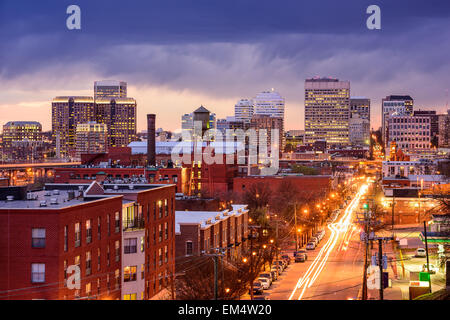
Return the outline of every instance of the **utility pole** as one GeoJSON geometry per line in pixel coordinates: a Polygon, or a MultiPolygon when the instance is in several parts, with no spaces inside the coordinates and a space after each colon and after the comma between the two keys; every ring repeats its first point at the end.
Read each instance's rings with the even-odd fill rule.
{"type": "Polygon", "coordinates": [[[214,300],[218,300],[218,255],[214,255],[213,257],[214,261],[214,300]]]}
{"type": "Polygon", "coordinates": [[[430,276],[429,286],[430,292],[431,294],[431,278],[429,266],[429,255],[427,241],[427,232],[426,221],[423,221],[424,227],[425,246],[426,252],[427,267],[427,271],[430,276]]]}
{"type": "Polygon", "coordinates": [[[383,274],[383,263],[382,259],[383,255],[382,254],[382,239],[378,239],[379,253],[378,260],[380,276],[380,285],[379,294],[380,300],[383,300],[384,297],[383,292],[384,287],[383,274]]]}
{"type": "Polygon", "coordinates": [[[294,204],[294,213],[295,227],[296,243],[295,247],[295,251],[298,251],[298,237],[297,224],[296,207],[296,201],[294,204]]]}
{"type": "Polygon", "coordinates": [[[253,272],[253,228],[251,228],[250,231],[250,274],[251,278],[250,289],[250,293],[251,299],[252,301],[254,297],[253,292],[254,277],[253,272]]]}

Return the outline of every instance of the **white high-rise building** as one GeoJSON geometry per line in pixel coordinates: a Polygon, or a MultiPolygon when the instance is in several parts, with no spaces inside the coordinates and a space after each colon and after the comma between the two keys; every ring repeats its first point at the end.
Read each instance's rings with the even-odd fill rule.
{"type": "Polygon", "coordinates": [[[268,115],[272,117],[280,117],[284,120],[285,103],[285,99],[281,97],[281,95],[273,90],[269,91],[265,91],[260,93],[253,98],[253,102],[254,114],[261,115],[268,115]]]}
{"type": "Polygon", "coordinates": [[[127,83],[123,81],[111,80],[103,80],[99,81],[94,81],[94,99],[101,98],[127,98],[127,83]]]}
{"type": "Polygon", "coordinates": [[[247,99],[241,99],[236,103],[235,108],[235,121],[241,121],[245,123],[250,123],[252,117],[254,113],[254,108],[253,103],[251,100],[247,99]]]}

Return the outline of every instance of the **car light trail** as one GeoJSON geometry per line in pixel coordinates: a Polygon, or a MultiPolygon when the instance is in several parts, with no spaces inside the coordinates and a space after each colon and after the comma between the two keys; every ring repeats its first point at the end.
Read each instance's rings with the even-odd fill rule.
{"type": "Polygon", "coordinates": [[[343,235],[339,250],[347,250],[348,243],[355,230],[355,227],[352,223],[352,213],[358,206],[361,196],[367,192],[368,186],[369,185],[365,184],[360,187],[358,192],[347,207],[344,212],[343,216],[335,223],[331,223],[327,226],[331,233],[329,238],[307,270],[305,274],[299,279],[295,287],[289,296],[289,300],[291,300],[298,294],[297,300],[301,300],[307,288],[309,288],[313,285],[325,266],[329,256],[333,250],[340,237],[343,235]],[[342,244],[346,244],[345,248],[342,244]]]}

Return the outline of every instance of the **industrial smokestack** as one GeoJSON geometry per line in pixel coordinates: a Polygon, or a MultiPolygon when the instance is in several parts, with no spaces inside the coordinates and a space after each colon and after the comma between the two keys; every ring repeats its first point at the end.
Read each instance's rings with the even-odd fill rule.
{"type": "Polygon", "coordinates": [[[156,164],[156,158],[155,153],[156,155],[155,146],[155,119],[156,115],[154,114],[147,114],[147,164],[150,166],[155,166],[156,164]]]}

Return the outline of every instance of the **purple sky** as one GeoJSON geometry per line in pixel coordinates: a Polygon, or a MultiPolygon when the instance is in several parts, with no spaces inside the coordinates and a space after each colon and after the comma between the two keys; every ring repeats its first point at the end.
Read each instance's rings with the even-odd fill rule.
{"type": "Polygon", "coordinates": [[[0,0],[0,125],[12,120],[39,120],[47,131],[51,126],[51,99],[58,95],[93,95],[93,81],[104,79],[114,79],[128,81],[130,95],[138,100],[138,130],[145,129],[145,113],[157,113],[157,127],[174,130],[179,128],[181,115],[192,111],[202,104],[220,117],[234,114],[234,103],[241,98],[251,98],[261,91],[273,88],[286,98],[286,129],[302,129],[304,121],[304,79],[315,76],[329,76],[351,81],[351,94],[372,99],[372,127],[379,128],[381,98],[391,94],[408,94],[414,98],[416,107],[445,111],[446,93],[450,86],[450,1],[412,1],[319,0],[313,1],[220,0],[108,1],[34,1],[26,5],[21,1],[0,0]],[[74,2],[82,8],[82,30],[66,30],[66,7],[74,2]],[[381,7],[382,30],[366,29],[366,7],[374,3],[381,7]]]}

